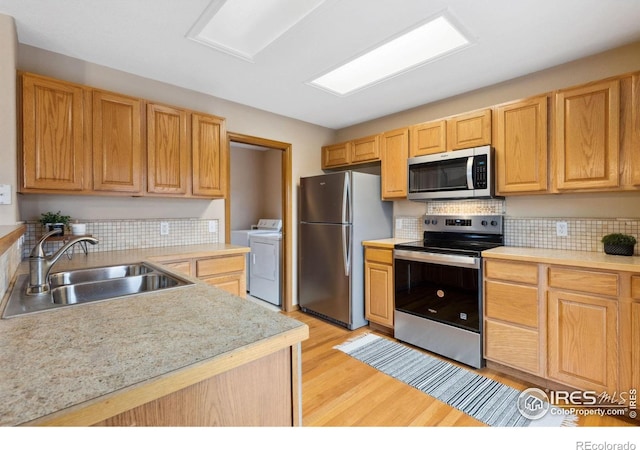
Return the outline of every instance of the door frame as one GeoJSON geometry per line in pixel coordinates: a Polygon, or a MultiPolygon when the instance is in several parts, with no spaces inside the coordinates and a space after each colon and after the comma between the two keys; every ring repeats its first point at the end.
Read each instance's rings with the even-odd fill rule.
{"type": "Polygon", "coordinates": [[[284,273],[283,278],[283,298],[282,307],[285,312],[293,311],[292,274],[292,250],[293,246],[292,219],[292,145],[288,143],[252,136],[227,131],[227,149],[229,154],[227,172],[229,176],[225,198],[225,242],[229,243],[231,235],[231,207],[231,173],[230,169],[231,159],[230,155],[232,143],[248,144],[282,151],[282,193],[282,219],[283,247],[282,251],[284,273]]]}

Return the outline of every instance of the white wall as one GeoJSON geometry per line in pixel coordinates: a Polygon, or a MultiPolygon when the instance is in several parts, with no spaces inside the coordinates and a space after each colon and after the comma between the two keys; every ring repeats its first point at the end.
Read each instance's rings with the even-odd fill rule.
{"type": "Polygon", "coordinates": [[[0,184],[7,184],[11,186],[12,203],[8,205],[0,205],[0,225],[14,225],[19,218],[16,194],[17,182],[17,148],[16,109],[16,81],[17,37],[15,23],[12,17],[0,14],[0,141],[0,153],[2,164],[0,164],[0,184]]]}

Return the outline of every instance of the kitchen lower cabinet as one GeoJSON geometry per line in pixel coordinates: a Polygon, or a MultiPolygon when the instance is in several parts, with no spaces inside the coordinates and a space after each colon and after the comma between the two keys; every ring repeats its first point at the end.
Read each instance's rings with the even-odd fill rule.
{"type": "Polygon", "coordinates": [[[581,389],[612,393],[618,391],[618,333],[617,300],[553,290],[549,292],[548,305],[548,378],[581,389]]]}
{"type": "Polygon", "coordinates": [[[379,248],[365,246],[365,318],[370,321],[388,328],[393,329],[394,323],[394,283],[393,260],[393,249],[379,248]]]}
{"type": "Polygon", "coordinates": [[[205,257],[204,256],[184,259],[157,259],[157,261],[181,274],[195,277],[211,285],[243,298],[246,298],[246,253],[250,250],[247,247],[244,251],[232,252],[217,256],[205,257]]]}
{"type": "Polygon", "coordinates": [[[532,263],[486,260],[484,270],[484,358],[541,377],[544,373],[543,342],[544,333],[540,333],[540,312],[542,301],[538,286],[538,264],[532,263]]]}

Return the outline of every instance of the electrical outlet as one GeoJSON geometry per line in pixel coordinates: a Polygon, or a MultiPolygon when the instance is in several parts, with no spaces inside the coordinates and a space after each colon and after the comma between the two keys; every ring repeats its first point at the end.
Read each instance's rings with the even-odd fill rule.
{"type": "Polygon", "coordinates": [[[163,235],[169,235],[169,223],[167,222],[161,222],[160,227],[160,234],[163,235]]]}
{"type": "Polygon", "coordinates": [[[5,184],[0,184],[0,204],[4,204],[9,205],[12,203],[11,189],[11,185],[5,184]]]}
{"type": "Polygon", "coordinates": [[[217,227],[218,223],[216,220],[212,220],[208,221],[208,229],[210,233],[214,233],[217,232],[218,226],[217,227]]]}
{"type": "Polygon", "coordinates": [[[565,237],[568,236],[568,227],[567,222],[556,222],[556,232],[557,236],[561,237],[565,237]]]}

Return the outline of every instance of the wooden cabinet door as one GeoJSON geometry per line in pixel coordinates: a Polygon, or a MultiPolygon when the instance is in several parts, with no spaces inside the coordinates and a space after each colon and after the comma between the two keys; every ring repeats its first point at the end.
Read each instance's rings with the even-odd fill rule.
{"type": "Polygon", "coordinates": [[[410,130],[410,138],[409,157],[415,157],[447,151],[446,144],[446,120],[438,120],[412,126],[410,130]]]}
{"type": "Polygon", "coordinates": [[[381,140],[381,181],[382,199],[386,200],[403,198],[407,198],[407,173],[408,171],[407,166],[409,139],[409,131],[407,127],[383,133],[381,140]]]}
{"type": "Polygon", "coordinates": [[[619,164],[619,145],[620,85],[619,80],[609,80],[577,88],[559,91],[556,95],[555,148],[555,172],[556,186],[558,190],[579,189],[610,188],[619,186],[618,168],[619,164]]]}
{"type": "Polygon", "coordinates": [[[142,132],[141,128],[142,104],[141,100],[112,93],[94,90],[93,95],[93,189],[99,191],[109,191],[138,193],[142,191],[144,166],[143,161],[142,132]]]}
{"type": "Polygon", "coordinates": [[[322,158],[321,165],[322,169],[344,166],[350,164],[351,152],[351,141],[322,147],[322,153],[321,151],[322,158]]]}
{"type": "Polygon", "coordinates": [[[552,379],[583,390],[594,390],[598,392],[616,392],[618,388],[618,358],[617,301],[602,298],[559,291],[548,291],[548,377],[552,379]]]}
{"type": "Polygon", "coordinates": [[[354,140],[351,144],[351,158],[350,160],[351,164],[372,161],[376,161],[380,159],[379,141],[380,137],[379,135],[376,135],[354,140]]]}
{"type": "Polygon", "coordinates": [[[447,119],[447,144],[448,150],[456,150],[492,144],[491,143],[491,109],[486,109],[456,116],[451,118],[447,119]]]}
{"type": "Polygon", "coordinates": [[[495,134],[494,142],[497,171],[497,188],[499,194],[540,192],[548,189],[547,165],[548,141],[547,121],[548,117],[548,99],[547,95],[495,107],[495,134]]]}
{"type": "Polygon", "coordinates": [[[372,248],[365,248],[365,316],[367,320],[393,329],[394,321],[394,309],[393,254],[392,250],[372,248]]]}
{"type": "Polygon", "coordinates": [[[29,74],[23,74],[22,82],[22,188],[33,189],[81,191],[84,186],[84,177],[89,176],[85,171],[85,164],[89,158],[84,141],[84,112],[83,89],[73,84],[29,74]]]}
{"type": "Polygon", "coordinates": [[[228,176],[228,149],[226,143],[224,124],[224,119],[213,116],[193,113],[192,118],[192,189],[194,195],[210,197],[224,197],[226,193],[228,176]]]}
{"type": "Polygon", "coordinates": [[[190,166],[189,161],[189,138],[187,134],[187,111],[173,107],[154,104],[147,104],[147,191],[151,193],[168,194],[188,194],[190,166]]]}

